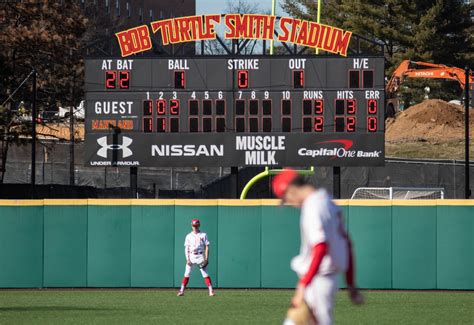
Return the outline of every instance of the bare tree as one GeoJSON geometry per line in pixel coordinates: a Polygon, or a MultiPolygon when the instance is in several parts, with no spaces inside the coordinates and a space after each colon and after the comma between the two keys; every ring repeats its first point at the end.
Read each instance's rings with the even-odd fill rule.
{"type": "MultiPolygon", "coordinates": [[[[258,3],[252,3],[247,0],[228,0],[226,4],[225,14],[233,13],[246,14],[254,14],[260,11],[258,3]]],[[[258,40],[250,40],[240,39],[236,41],[236,46],[240,48],[240,53],[244,55],[249,55],[253,54],[258,47],[258,40]]],[[[211,41],[204,41],[204,53],[214,55],[223,55],[228,53],[226,51],[218,40],[211,41]]],[[[224,29],[217,31],[217,32],[221,39],[224,44],[230,49],[232,48],[232,40],[225,40],[223,36],[224,29]]],[[[201,45],[200,42],[198,45],[198,52],[201,45]]]]}

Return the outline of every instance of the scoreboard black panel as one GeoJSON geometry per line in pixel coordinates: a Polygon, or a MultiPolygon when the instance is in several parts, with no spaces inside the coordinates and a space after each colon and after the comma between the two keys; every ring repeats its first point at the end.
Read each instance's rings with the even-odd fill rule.
{"type": "Polygon", "coordinates": [[[157,58],[149,59],[86,59],[86,162],[94,166],[240,166],[251,165],[308,166],[312,165],[337,166],[384,165],[384,57],[304,57],[274,56],[247,57],[230,57],[157,58]]]}

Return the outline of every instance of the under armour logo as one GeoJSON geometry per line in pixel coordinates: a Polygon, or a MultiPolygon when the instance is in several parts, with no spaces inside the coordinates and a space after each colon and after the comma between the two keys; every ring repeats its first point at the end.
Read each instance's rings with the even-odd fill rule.
{"type": "Polygon", "coordinates": [[[131,138],[123,136],[122,139],[122,143],[121,145],[117,144],[108,144],[107,141],[107,136],[105,136],[98,139],[97,138],[97,143],[102,147],[97,151],[97,155],[103,157],[103,158],[107,158],[108,152],[108,150],[122,150],[122,157],[125,158],[130,156],[134,153],[128,147],[130,146],[133,141],[131,138]]]}

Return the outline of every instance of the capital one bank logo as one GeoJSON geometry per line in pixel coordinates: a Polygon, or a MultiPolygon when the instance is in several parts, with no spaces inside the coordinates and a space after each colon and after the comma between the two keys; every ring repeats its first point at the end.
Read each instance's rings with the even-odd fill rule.
{"type": "Polygon", "coordinates": [[[102,147],[97,150],[97,155],[101,157],[106,158],[108,157],[108,151],[114,151],[121,150],[122,152],[122,158],[126,158],[132,155],[133,153],[131,149],[129,149],[129,147],[132,143],[134,141],[130,138],[125,136],[122,137],[122,144],[108,144],[107,140],[107,136],[105,136],[98,139],[97,138],[97,143],[102,147]]]}
{"type": "Polygon", "coordinates": [[[316,156],[325,157],[330,157],[332,161],[337,158],[352,158],[356,156],[356,152],[351,149],[353,145],[353,141],[345,139],[339,139],[337,140],[330,140],[316,143],[316,145],[320,145],[325,146],[322,148],[315,149],[311,150],[305,149],[300,149],[300,151],[306,151],[304,155],[309,155],[313,157],[318,157],[316,156]],[[326,146],[330,146],[328,148],[326,146]]]}
{"type": "Polygon", "coordinates": [[[357,158],[378,158],[382,155],[382,151],[378,150],[371,151],[357,150],[352,149],[354,143],[352,140],[344,139],[339,139],[335,140],[329,140],[321,142],[315,143],[318,147],[309,149],[307,148],[301,148],[297,151],[300,156],[321,157],[326,157],[332,160],[339,158],[344,158],[348,159],[357,158]]]}

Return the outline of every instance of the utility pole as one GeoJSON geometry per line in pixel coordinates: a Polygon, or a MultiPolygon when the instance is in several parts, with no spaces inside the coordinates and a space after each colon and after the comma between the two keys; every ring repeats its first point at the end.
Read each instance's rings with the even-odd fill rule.
{"type": "Polygon", "coordinates": [[[69,128],[70,136],[69,155],[70,153],[69,164],[69,170],[70,182],[69,180],[70,185],[75,185],[75,163],[74,148],[75,144],[74,133],[74,110],[75,100],[74,96],[75,92],[74,93],[75,81],[75,73],[73,77],[73,82],[71,90],[71,99],[69,115],[69,120],[70,126],[69,128]]]}
{"type": "Polygon", "coordinates": [[[464,100],[465,108],[465,199],[469,199],[471,197],[470,182],[470,160],[469,156],[470,152],[469,123],[470,96],[470,69],[467,65],[465,68],[465,102],[464,100]]]}
{"type": "Polygon", "coordinates": [[[36,129],[37,107],[37,71],[33,68],[33,74],[32,79],[33,85],[32,112],[31,117],[32,115],[32,132],[31,137],[32,135],[31,152],[31,177],[32,195],[34,188],[35,184],[36,164],[35,166],[36,158],[36,129]]]}

